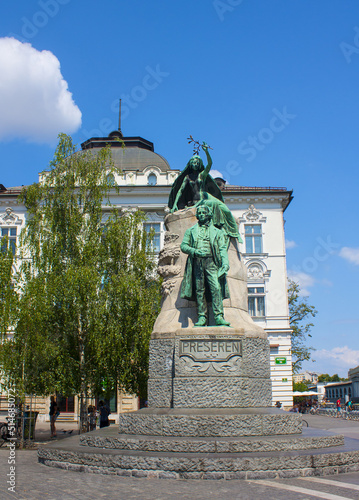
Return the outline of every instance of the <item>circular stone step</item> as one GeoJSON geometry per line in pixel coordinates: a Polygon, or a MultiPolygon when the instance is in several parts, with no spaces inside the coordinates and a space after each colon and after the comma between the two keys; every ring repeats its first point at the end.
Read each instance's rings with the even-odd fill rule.
{"type": "Polygon", "coordinates": [[[165,437],[151,436],[137,436],[120,434],[113,436],[105,436],[100,432],[87,433],[80,436],[80,445],[106,449],[185,453],[247,453],[269,451],[287,451],[325,448],[344,445],[344,435],[330,435],[323,431],[304,429],[303,434],[299,436],[288,435],[284,436],[253,437],[245,438],[232,437],[226,438],[221,437],[215,438],[189,438],[169,436],[165,437]]]}
{"type": "Polygon", "coordinates": [[[149,435],[156,436],[208,437],[263,436],[297,434],[302,434],[302,416],[298,413],[290,413],[274,408],[264,407],[266,408],[192,408],[179,409],[173,408],[145,408],[141,410],[120,415],[119,424],[120,433],[130,435],[145,436],[149,435]]]}
{"type": "Polygon", "coordinates": [[[139,477],[185,479],[246,479],[305,476],[334,474],[359,470],[359,444],[357,440],[345,440],[347,445],[328,448],[324,450],[301,450],[285,452],[229,453],[191,453],[153,452],[111,449],[101,449],[94,447],[80,446],[79,441],[79,436],[64,441],[53,443],[38,449],[38,461],[45,465],[75,471],[139,477]]]}

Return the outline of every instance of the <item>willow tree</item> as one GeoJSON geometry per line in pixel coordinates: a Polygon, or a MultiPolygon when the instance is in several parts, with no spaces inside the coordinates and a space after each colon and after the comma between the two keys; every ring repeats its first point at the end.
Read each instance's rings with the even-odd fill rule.
{"type": "Polygon", "coordinates": [[[97,152],[76,152],[69,136],[62,135],[53,160],[39,183],[27,187],[21,195],[28,214],[27,224],[21,236],[23,292],[20,299],[19,316],[14,338],[3,347],[4,367],[18,379],[25,380],[26,392],[44,393],[59,392],[65,395],[80,394],[83,414],[87,394],[95,395],[104,387],[119,387],[134,393],[143,393],[146,389],[149,337],[159,306],[159,282],[155,275],[153,258],[148,252],[148,236],[143,227],[144,215],[138,211],[121,214],[110,204],[108,194],[113,188],[113,175],[115,168],[112,163],[110,147],[97,152]]]}
{"type": "Polygon", "coordinates": [[[291,341],[292,345],[293,367],[293,372],[296,373],[301,370],[303,361],[310,361],[313,348],[306,345],[307,337],[311,337],[310,331],[313,326],[313,323],[307,321],[309,317],[316,317],[317,312],[314,306],[308,304],[306,297],[301,297],[299,284],[288,278],[288,293],[289,315],[289,320],[292,331],[291,341]]]}
{"type": "Polygon", "coordinates": [[[0,238],[0,340],[5,340],[13,328],[17,317],[17,310],[18,296],[16,286],[16,272],[14,266],[14,256],[11,248],[9,244],[8,237],[4,236],[3,238],[0,238]]]}

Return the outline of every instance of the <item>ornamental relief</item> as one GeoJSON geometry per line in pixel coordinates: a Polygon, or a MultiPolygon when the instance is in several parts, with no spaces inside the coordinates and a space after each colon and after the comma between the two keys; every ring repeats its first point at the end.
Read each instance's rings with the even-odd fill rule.
{"type": "Polygon", "coordinates": [[[166,280],[168,281],[164,281],[162,284],[161,292],[163,296],[168,296],[174,288],[176,284],[176,281],[166,280]]]}
{"type": "Polygon", "coordinates": [[[271,276],[271,271],[267,269],[265,265],[260,262],[252,262],[254,261],[247,263],[247,279],[250,281],[263,281],[267,279],[271,276]]]}
{"type": "Polygon", "coordinates": [[[241,222],[266,222],[266,217],[263,216],[262,212],[261,212],[254,207],[254,205],[250,205],[247,211],[246,210],[238,220],[239,224],[241,222]]]}
{"type": "Polygon", "coordinates": [[[214,373],[218,373],[232,375],[240,371],[241,360],[241,356],[233,356],[227,361],[221,362],[217,361],[200,362],[192,360],[190,357],[184,356],[180,358],[180,362],[185,371],[191,373],[195,372],[202,373],[206,373],[208,376],[211,372],[214,373]]]}
{"type": "Polygon", "coordinates": [[[258,264],[252,264],[248,267],[247,272],[248,279],[263,279],[264,275],[263,268],[258,264]]]}
{"type": "Polygon", "coordinates": [[[0,223],[8,225],[21,225],[23,222],[14,212],[12,208],[11,209],[10,207],[5,210],[5,214],[0,214],[0,223]]]}

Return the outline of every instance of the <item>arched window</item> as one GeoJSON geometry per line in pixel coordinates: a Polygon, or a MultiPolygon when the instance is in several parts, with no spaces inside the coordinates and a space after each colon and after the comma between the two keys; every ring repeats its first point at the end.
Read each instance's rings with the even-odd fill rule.
{"type": "Polygon", "coordinates": [[[114,186],[116,184],[114,175],[111,173],[107,175],[107,181],[110,186],[114,186]]]}
{"type": "Polygon", "coordinates": [[[152,173],[151,172],[148,176],[148,185],[149,185],[153,186],[157,184],[157,178],[156,174],[152,173]]]}

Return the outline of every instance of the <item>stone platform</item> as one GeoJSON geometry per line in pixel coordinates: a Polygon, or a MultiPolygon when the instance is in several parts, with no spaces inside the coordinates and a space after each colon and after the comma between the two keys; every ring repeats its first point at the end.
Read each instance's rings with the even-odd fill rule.
{"type": "Polygon", "coordinates": [[[67,439],[66,441],[52,443],[38,450],[39,462],[49,466],[75,471],[138,477],[184,479],[246,479],[305,476],[333,474],[359,470],[359,442],[336,435],[317,429],[304,428],[302,435],[236,437],[226,438],[181,438],[170,436],[160,438],[156,436],[139,436],[118,434],[118,430],[112,427],[67,439]]]}
{"type": "Polygon", "coordinates": [[[273,408],[218,408],[214,409],[200,408],[191,409],[187,408],[146,408],[141,410],[120,415],[119,430],[120,434],[139,435],[144,437],[150,435],[162,436],[193,437],[210,437],[271,436],[298,434],[302,433],[302,418],[301,414],[287,412],[273,408]]]}

